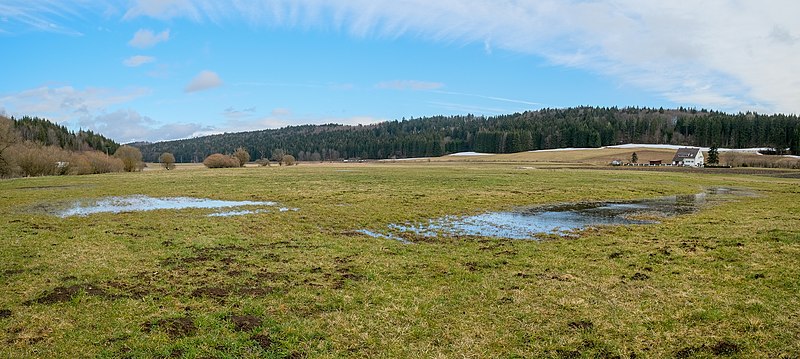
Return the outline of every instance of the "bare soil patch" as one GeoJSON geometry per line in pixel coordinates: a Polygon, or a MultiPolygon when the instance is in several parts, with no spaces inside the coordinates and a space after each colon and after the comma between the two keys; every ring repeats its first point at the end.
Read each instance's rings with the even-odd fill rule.
{"type": "Polygon", "coordinates": [[[257,343],[262,349],[267,350],[269,349],[273,342],[268,334],[257,334],[252,336],[251,335],[251,339],[257,343]]]}
{"type": "Polygon", "coordinates": [[[230,319],[233,324],[236,331],[248,332],[252,330],[261,326],[263,322],[260,318],[252,315],[233,315],[230,319]]]}
{"type": "Polygon", "coordinates": [[[181,317],[179,318],[167,318],[161,319],[153,323],[144,323],[143,328],[146,332],[150,333],[158,328],[164,331],[172,339],[193,335],[197,329],[192,319],[188,317],[181,317]]]}
{"type": "Polygon", "coordinates": [[[80,293],[85,293],[86,295],[110,298],[113,297],[106,292],[106,291],[95,285],[91,284],[82,284],[78,285],[74,285],[66,287],[56,287],[51,292],[45,293],[34,299],[24,302],[25,305],[40,304],[44,304],[48,305],[70,301],[80,293]]]}

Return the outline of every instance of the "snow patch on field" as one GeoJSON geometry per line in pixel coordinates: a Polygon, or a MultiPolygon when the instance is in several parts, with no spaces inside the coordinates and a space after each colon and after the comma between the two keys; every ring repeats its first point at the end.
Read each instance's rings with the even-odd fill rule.
{"type": "Polygon", "coordinates": [[[470,151],[466,152],[464,152],[454,153],[447,156],[482,156],[493,155],[495,154],[487,153],[482,153],[470,151]]]}

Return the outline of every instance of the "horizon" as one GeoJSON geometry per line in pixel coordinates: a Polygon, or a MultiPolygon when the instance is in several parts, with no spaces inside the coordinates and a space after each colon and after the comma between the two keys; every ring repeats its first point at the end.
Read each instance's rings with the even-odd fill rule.
{"type": "Polygon", "coordinates": [[[800,80],[794,61],[800,54],[800,26],[791,17],[800,11],[800,3],[778,0],[767,5],[727,2],[704,4],[619,1],[553,1],[497,3],[484,0],[447,1],[443,3],[363,1],[319,3],[311,1],[265,1],[247,2],[191,0],[171,1],[138,0],[111,4],[87,1],[64,4],[54,0],[11,1],[0,6],[0,41],[11,55],[0,60],[0,67],[11,70],[0,87],[0,115],[44,117],[74,131],[80,128],[100,133],[120,143],[169,141],[217,134],[322,124],[365,125],[408,118],[463,115],[492,116],[550,108],[589,107],[705,108],[726,113],[749,112],[799,114],[800,80]]]}

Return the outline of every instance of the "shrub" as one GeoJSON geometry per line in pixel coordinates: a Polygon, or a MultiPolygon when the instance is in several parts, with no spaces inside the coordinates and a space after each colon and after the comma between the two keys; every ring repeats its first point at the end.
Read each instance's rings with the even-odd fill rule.
{"type": "Polygon", "coordinates": [[[290,166],[295,164],[296,163],[295,159],[292,155],[288,155],[288,154],[283,156],[282,161],[285,165],[290,166]]]}
{"type": "Polygon", "coordinates": [[[127,172],[141,171],[144,167],[144,163],[142,160],[142,156],[141,152],[138,148],[126,145],[123,145],[116,150],[113,156],[122,160],[124,166],[123,169],[127,172]]]}
{"type": "Polygon", "coordinates": [[[97,151],[87,151],[80,154],[90,165],[90,170],[86,173],[79,173],[82,174],[94,174],[116,172],[124,171],[125,165],[119,158],[112,157],[97,151]]]}
{"type": "Polygon", "coordinates": [[[208,156],[202,163],[208,168],[225,168],[240,167],[240,163],[238,158],[217,153],[208,156]]]}
{"type": "Polygon", "coordinates": [[[59,147],[51,146],[42,146],[29,143],[25,143],[14,147],[12,154],[15,158],[14,161],[22,176],[44,176],[62,174],[66,174],[69,161],[69,153],[59,147]]]}
{"type": "Polygon", "coordinates": [[[233,155],[239,162],[239,166],[242,167],[250,160],[250,155],[244,148],[240,147],[235,150],[235,151],[233,155]]]}
{"type": "Polygon", "coordinates": [[[159,163],[161,163],[162,167],[166,169],[167,170],[171,170],[175,168],[175,158],[173,154],[168,152],[165,152],[160,155],[158,159],[159,163]]]}

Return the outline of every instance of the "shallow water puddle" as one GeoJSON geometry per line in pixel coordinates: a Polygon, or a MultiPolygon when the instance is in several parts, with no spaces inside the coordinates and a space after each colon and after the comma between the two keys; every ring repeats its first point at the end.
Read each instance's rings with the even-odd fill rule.
{"type": "MultiPolygon", "coordinates": [[[[165,209],[170,210],[195,209],[227,209],[245,207],[275,207],[277,203],[269,201],[230,201],[185,197],[165,197],[157,198],[141,195],[129,196],[109,197],[92,200],[81,200],[73,202],[61,208],[50,212],[60,217],[83,216],[100,213],[116,213],[159,210],[165,209]]],[[[264,208],[249,208],[251,209],[231,210],[209,214],[209,216],[234,216],[270,212],[264,208]]],[[[279,211],[297,210],[283,207],[279,211]]]]}
{"type": "Polygon", "coordinates": [[[479,236],[515,239],[535,239],[543,234],[565,235],[570,232],[587,228],[608,225],[636,225],[657,223],[659,219],[676,215],[692,213],[700,209],[705,203],[723,195],[743,195],[747,192],[721,188],[715,188],[699,194],[672,196],[648,200],[621,202],[580,203],[524,208],[512,211],[486,213],[472,216],[448,216],[416,224],[390,224],[387,233],[364,230],[358,232],[374,237],[406,241],[400,236],[405,233],[426,237],[449,236],[479,236]]]}

